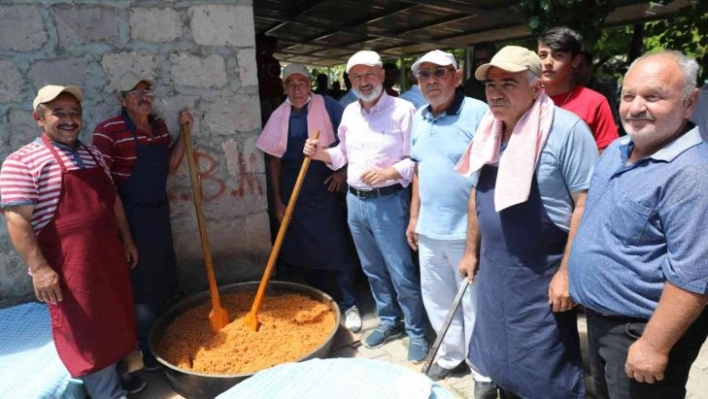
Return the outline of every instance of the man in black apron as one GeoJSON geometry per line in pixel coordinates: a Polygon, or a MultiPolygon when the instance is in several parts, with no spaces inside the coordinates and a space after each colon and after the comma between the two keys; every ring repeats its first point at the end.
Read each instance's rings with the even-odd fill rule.
{"type": "Polygon", "coordinates": [[[483,117],[473,139],[468,156],[456,167],[462,172],[472,176],[476,183],[470,195],[466,252],[459,266],[459,271],[477,286],[478,300],[477,317],[469,349],[469,360],[500,387],[506,397],[565,399],[585,397],[576,314],[568,293],[567,254],[582,213],[587,189],[598,153],[588,126],[574,114],[554,106],[552,100],[540,90],[541,61],[536,54],[522,47],[508,46],[498,52],[490,62],[478,68],[474,76],[485,83],[490,112],[483,117]]]}
{"type": "MultiPolygon", "coordinates": [[[[363,327],[356,300],[354,281],[354,259],[347,240],[347,229],[344,209],[341,204],[341,191],[346,185],[346,167],[334,172],[321,161],[313,161],[307,170],[295,208],[279,254],[280,267],[278,271],[278,278],[288,281],[303,281],[328,293],[328,279],[337,280],[339,303],[345,315],[344,326],[356,333],[363,327]]],[[[257,147],[268,155],[268,172],[278,224],[282,223],[283,217],[304,159],[302,149],[308,137],[317,130],[321,132],[320,139],[336,143],[336,133],[343,111],[342,106],[330,97],[316,94],[311,89],[309,70],[303,64],[291,63],[283,71],[284,89],[287,95],[286,101],[274,111],[256,143],[257,147]]]]}
{"type": "MultiPolygon", "coordinates": [[[[152,108],[153,96],[151,81],[128,72],[118,81],[119,91],[118,100],[122,108],[121,114],[99,124],[94,131],[93,143],[101,150],[109,166],[120,197],[124,203],[129,225],[140,254],[139,263],[131,273],[131,280],[136,310],[139,345],[147,371],[158,370],[158,364],[149,349],[148,334],[165,301],[175,290],[177,274],[173,246],[169,204],[166,189],[167,176],[178,168],[184,155],[184,141],[179,139],[173,143],[163,120],[155,115],[152,108]]],[[[191,129],[193,119],[187,108],[179,111],[179,123],[182,128],[191,129]]]]}

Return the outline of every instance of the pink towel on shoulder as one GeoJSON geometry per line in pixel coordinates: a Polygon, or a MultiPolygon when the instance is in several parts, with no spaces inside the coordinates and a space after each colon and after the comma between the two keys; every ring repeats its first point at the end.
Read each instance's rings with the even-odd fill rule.
{"type": "Polygon", "coordinates": [[[499,154],[502,135],[503,123],[495,119],[491,111],[487,111],[480,123],[472,141],[454,169],[462,175],[469,176],[480,169],[486,164],[500,163],[495,188],[495,210],[498,212],[509,207],[525,202],[528,198],[536,166],[552,124],[554,112],[554,102],[546,95],[541,92],[538,98],[531,107],[518,121],[511,135],[503,157],[499,161],[499,154]]]}
{"type": "MultiPolygon", "coordinates": [[[[287,148],[288,130],[289,119],[292,107],[290,103],[286,101],[277,108],[271,115],[264,128],[256,141],[256,146],[264,152],[279,158],[283,156],[287,148]]],[[[311,137],[315,130],[320,130],[319,143],[327,148],[336,141],[331,121],[326,109],[324,99],[321,95],[310,93],[311,99],[309,104],[307,117],[308,137],[311,137]]]]}

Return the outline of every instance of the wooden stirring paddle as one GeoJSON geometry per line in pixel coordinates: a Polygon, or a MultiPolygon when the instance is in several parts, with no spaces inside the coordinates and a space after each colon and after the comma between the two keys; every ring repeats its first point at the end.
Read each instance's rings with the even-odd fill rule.
{"type": "Polygon", "coordinates": [[[200,183],[198,179],[190,133],[190,129],[182,125],[181,130],[182,140],[185,140],[186,153],[187,157],[191,181],[192,192],[202,246],[202,250],[205,262],[212,303],[212,308],[209,314],[209,319],[211,330],[215,333],[227,325],[229,321],[228,311],[221,307],[220,298],[213,268],[209,239],[207,233],[203,208],[200,183]]]}
{"type": "MultiPolygon", "coordinates": [[[[298,197],[308,168],[312,158],[306,156],[302,164],[291,195],[289,200],[274,244],[258,290],[251,309],[246,315],[244,319],[245,324],[254,331],[258,331],[260,324],[257,315],[263,300],[268,283],[284,239],[298,197]]],[[[320,134],[320,130],[315,130],[311,138],[317,140],[320,134]]]]}

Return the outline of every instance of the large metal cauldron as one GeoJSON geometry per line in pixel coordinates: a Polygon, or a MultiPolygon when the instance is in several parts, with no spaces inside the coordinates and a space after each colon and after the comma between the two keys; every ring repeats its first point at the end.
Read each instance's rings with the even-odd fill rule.
{"type": "MultiPolygon", "coordinates": [[[[252,376],[254,374],[223,375],[206,374],[180,369],[161,358],[157,350],[160,341],[167,327],[179,316],[189,310],[210,300],[210,295],[207,290],[191,297],[186,298],[172,307],[160,317],[151,331],[149,345],[165,373],[169,384],[179,394],[190,399],[211,399],[242,381],[252,376]]],[[[301,294],[328,305],[336,317],[336,323],[328,338],[317,348],[312,352],[295,361],[297,362],[315,358],[326,358],[330,353],[333,340],[340,322],[341,315],[337,304],[331,297],[311,287],[300,284],[272,281],[268,285],[267,296],[286,294],[301,294]]],[[[223,286],[219,288],[221,295],[240,292],[257,292],[259,282],[246,282],[223,286]]]]}

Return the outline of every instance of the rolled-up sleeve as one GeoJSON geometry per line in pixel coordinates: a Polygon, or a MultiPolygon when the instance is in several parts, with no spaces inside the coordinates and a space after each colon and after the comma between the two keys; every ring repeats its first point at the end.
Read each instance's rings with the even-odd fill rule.
{"type": "Polygon", "coordinates": [[[410,103],[406,103],[406,112],[400,117],[400,130],[402,134],[401,156],[401,160],[393,164],[392,166],[401,176],[401,180],[405,180],[408,184],[412,181],[415,168],[415,162],[410,157],[412,126],[413,118],[416,110],[410,103]]]}
{"type": "Polygon", "coordinates": [[[345,125],[340,124],[337,130],[337,134],[339,141],[338,145],[335,146],[326,150],[329,155],[331,159],[331,163],[327,164],[328,167],[334,170],[338,170],[348,163],[346,148],[346,131],[347,129],[345,125]]]}

